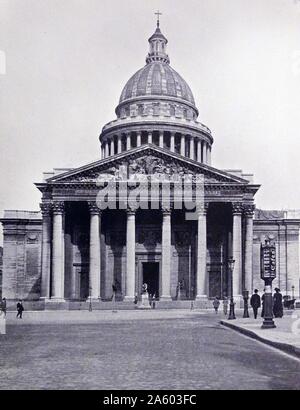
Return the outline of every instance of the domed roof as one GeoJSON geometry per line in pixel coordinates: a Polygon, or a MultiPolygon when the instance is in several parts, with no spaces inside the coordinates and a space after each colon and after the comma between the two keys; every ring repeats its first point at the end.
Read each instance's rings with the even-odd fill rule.
{"type": "Polygon", "coordinates": [[[125,101],[135,98],[142,97],[160,96],[180,99],[195,106],[194,98],[190,88],[183,78],[170,66],[170,60],[166,51],[168,40],[162,33],[159,26],[159,20],[158,18],[155,33],[148,40],[150,48],[146,60],[146,65],[131,77],[123,89],[120,99],[119,104],[121,104],[125,101]]]}
{"type": "Polygon", "coordinates": [[[129,79],[122,92],[119,103],[121,103],[129,99],[144,96],[158,96],[173,97],[184,100],[194,105],[195,105],[194,97],[190,88],[186,82],[167,62],[161,61],[149,61],[148,64],[138,71],[129,79]]]}

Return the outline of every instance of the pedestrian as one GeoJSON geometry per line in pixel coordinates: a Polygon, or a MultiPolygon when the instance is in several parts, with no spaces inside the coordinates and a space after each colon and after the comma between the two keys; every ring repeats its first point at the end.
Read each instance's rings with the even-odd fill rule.
{"type": "Polygon", "coordinates": [[[228,298],[226,297],[224,297],[223,302],[223,311],[225,316],[227,316],[228,310],[228,298]]]}
{"type": "Polygon", "coordinates": [[[138,301],[138,297],[137,293],[135,293],[134,302],[135,305],[137,305],[138,301]]]}
{"type": "Polygon", "coordinates": [[[282,295],[279,288],[275,288],[275,292],[273,296],[273,313],[275,318],[282,318],[283,316],[283,310],[282,295]]]}
{"type": "Polygon", "coordinates": [[[6,317],[7,308],[6,299],[5,297],[4,297],[1,302],[1,310],[4,314],[4,317],[6,317]]]}
{"type": "Polygon", "coordinates": [[[261,306],[261,299],[259,295],[258,294],[258,290],[256,289],[255,288],[254,293],[251,297],[250,302],[250,304],[253,310],[255,320],[256,318],[257,320],[258,308],[262,307],[261,306]]]}
{"type": "Polygon", "coordinates": [[[24,310],[23,304],[21,298],[17,304],[17,316],[15,317],[22,319],[22,315],[24,310]]]}
{"type": "Polygon", "coordinates": [[[152,309],[155,309],[156,305],[156,297],[155,292],[152,297],[152,309]]]}
{"type": "Polygon", "coordinates": [[[215,310],[216,315],[218,313],[218,309],[220,305],[220,301],[219,301],[218,297],[215,297],[214,301],[213,299],[213,306],[215,310]]]}

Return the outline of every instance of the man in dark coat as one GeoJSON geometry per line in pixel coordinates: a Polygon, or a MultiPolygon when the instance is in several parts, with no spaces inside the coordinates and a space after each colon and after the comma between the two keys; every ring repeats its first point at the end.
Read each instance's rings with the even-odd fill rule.
{"type": "Polygon", "coordinates": [[[18,304],[17,302],[17,316],[15,317],[22,319],[22,314],[24,310],[23,303],[22,305],[22,300],[19,300],[18,304]]]}
{"type": "Polygon", "coordinates": [[[6,302],[6,298],[4,297],[2,300],[1,304],[0,308],[1,306],[1,310],[4,314],[4,316],[6,316],[7,306],[6,302]]]}
{"type": "Polygon", "coordinates": [[[283,316],[283,310],[282,295],[279,288],[275,288],[275,292],[273,296],[273,313],[275,318],[282,318],[283,316]]]}
{"type": "Polygon", "coordinates": [[[250,302],[250,304],[253,310],[255,320],[256,319],[257,319],[258,308],[260,308],[261,304],[261,300],[259,295],[258,294],[258,290],[256,289],[255,288],[254,293],[251,297],[250,302]]]}

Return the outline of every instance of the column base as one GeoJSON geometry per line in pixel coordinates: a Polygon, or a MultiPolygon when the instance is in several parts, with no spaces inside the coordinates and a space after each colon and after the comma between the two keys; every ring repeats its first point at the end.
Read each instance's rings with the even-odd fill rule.
{"type": "Polygon", "coordinates": [[[276,326],[274,320],[271,318],[265,318],[261,327],[261,329],[267,329],[276,328],[276,326]]]}
{"type": "Polygon", "coordinates": [[[99,297],[88,297],[86,300],[87,303],[94,302],[100,302],[101,300],[101,298],[99,297]]]}
{"type": "Polygon", "coordinates": [[[195,299],[196,301],[201,300],[201,301],[205,300],[209,300],[208,299],[207,295],[197,295],[195,299]]]}
{"type": "Polygon", "coordinates": [[[134,302],[135,297],[133,296],[125,296],[124,299],[125,302],[134,302]]]}
{"type": "Polygon", "coordinates": [[[167,302],[172,301],[172,300],[171,296],[164,296],[164,295],[160,297],[159,300],[159,301],[163,302],[167,302]]]}
{"type": "Polygon", "coordinates": [[[62,303],[66,302],[65,298],[55,297],[50,297],[52,298],[47,298],[43,299],[46,301],[44,302],[51,303],[62,303]]]}

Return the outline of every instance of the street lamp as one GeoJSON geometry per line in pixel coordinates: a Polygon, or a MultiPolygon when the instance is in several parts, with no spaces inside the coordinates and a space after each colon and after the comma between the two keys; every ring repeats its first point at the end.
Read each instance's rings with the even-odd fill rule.
{"type": "Polygon", "coordinates": [[[89,287],[89,312],[92,312],[92,287],[89,287]]]}
{"type": "Polygon", "coordinates": [[[249,296],[249,292],[248,290],[244,290],[243,293],[244,305],[244,309],[243,318],[249,318],[248,303],[249,296]]]}
{"type": "Polygon", "coordinates": [[[230,274],[230,308],[229,315],[228,319],[231,320],[236,319],[234,310],[234,306],[233,291],[233,273],[235,261],[231,256],[228,260],[228,267],[230,274]]]}

